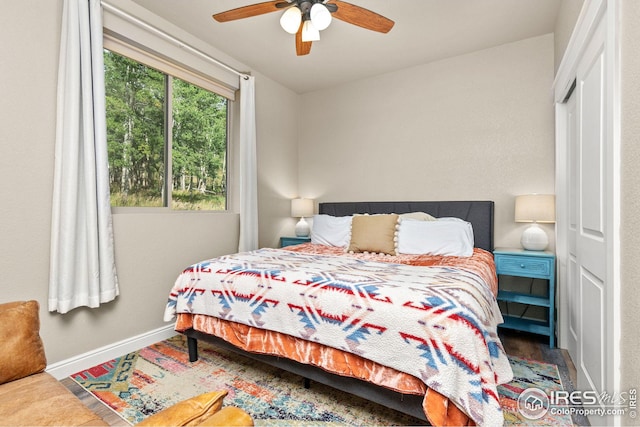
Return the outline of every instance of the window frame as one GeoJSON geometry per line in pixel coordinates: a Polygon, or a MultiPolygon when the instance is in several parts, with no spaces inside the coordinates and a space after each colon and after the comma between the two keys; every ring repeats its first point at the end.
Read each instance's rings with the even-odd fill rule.
{"type": "Polygon", "coordinates": [[[134,206],[129,207],[121,206],[111,206],[112,213],[150,213],[154,212],[201,213],[230,212],[234,199],[232,195],[235,167],[232,145],[233,140],[231,131],[234,127],[232,122],[233,112],[236,108],[235,97],[235,90],[221,83],[213,77],[197,71],[176,61],[171,60],[149,49],[145,49],[141,45],[116,34],[105,27],[103,39],[103,48],[161,72],[166,76],[165,84],[164,127],[164,172],[165,176],[162,199],[163,206],[154,207],[134,206]],[[173,114],[172,115],[173,95],[172,81],[177,78],[223,97],[227,99],[226,123],[225,168],[225,208],[221,210],[195,210],[175,209],[171,208],[172,178],[173,114]]]}

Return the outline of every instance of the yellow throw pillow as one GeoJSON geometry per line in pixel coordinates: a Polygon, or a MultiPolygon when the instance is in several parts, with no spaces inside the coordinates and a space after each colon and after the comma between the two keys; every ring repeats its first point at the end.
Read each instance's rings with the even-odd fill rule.
{"type": "Polygon", "coordinates": [[[351,239],[347,251],[355,253],[366,252],[381,253],[391,255],[396,255],[398,214],[381,214],[379,215],[357,215],[353,216],[351,228],[351,239]]]}
{"type": "Polygon", "coordinates": [[[222,390],[202,394],[189,399],[184,400],[149,417],[136,425],[138,426],[196,426],[216,413],[221,409],[224,397],[228,394],[226,390],[222,390]]]}
{"type": "Polygon", "coordinates": [[[232,406],[228,406],[223,408],[219,411],[201,422],[198,426],[212,426],[219,427],[217,426],[234,427],[242,427],[253,426],[254,424],[253,420],[250,415],[240,408],[232,406]]]}

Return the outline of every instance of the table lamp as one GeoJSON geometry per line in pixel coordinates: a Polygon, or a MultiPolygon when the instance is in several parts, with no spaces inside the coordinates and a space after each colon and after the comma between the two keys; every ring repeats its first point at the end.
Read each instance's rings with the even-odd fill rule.
{"type": "Polygon", "coordinates": [[[522,222],[533,223],[523,233],[521,237],[521,243],[524,249],[538,251],[544,250],[549,244],[547,233],[537,224],[542,223],[555,223],[555,196],[548,194],[530,194],[525,195],[516,196],[515,203],[515,222],[522,222]]]}

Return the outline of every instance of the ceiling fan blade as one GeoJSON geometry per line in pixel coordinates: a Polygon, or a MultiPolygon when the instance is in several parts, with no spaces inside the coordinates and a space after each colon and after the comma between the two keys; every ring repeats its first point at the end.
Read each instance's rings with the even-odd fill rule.
{"type": "Polygon", "coordinates": [[[254,4],[233,9],[212,15],[214,19],[219,22],[226,22],[260,15],[277,11],[281,8],[275,5],[282,3],[282,0],[278,0],[274,1],[270,1],[254,4]]]}
{"type": "Polygon", "coordinates": [[[295,40],[296,50],[297,56],[301,56],[309,54],[311,50],[312,42],[306,42],[302,41],[302,32],[303,24],[301,23],[300,27],[296,35],[295,40]]]}
{"type": "Polygon", "coordinates": [[[333,17],[348,23],[359,26],[363,28],[383,33],[388,33],[394,25],[394,21],[367,9],[339,0],[329,0],[329,3],[333,3],[338,7],[337,11],[332,13],[333,17]]]}

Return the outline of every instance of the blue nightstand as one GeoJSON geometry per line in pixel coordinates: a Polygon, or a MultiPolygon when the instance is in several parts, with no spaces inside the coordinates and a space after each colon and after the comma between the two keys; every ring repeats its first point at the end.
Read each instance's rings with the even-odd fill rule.
{"type": "Polygon", "coordinates": [[[310,237],[281,237],[280,240],[280,247],[284,247],[309,242],[311,241],[310,237]]]}
{"type": "Polygon", "coordinates": [[[543,279],[548,281],[548,292],[546,296],[540,296],[524,293],[501,290],[499,285],[497,300],[543,307],[547,308],[547,321],[542,321],[512,316],[503,314],[505,322],[498,327],[525,331],[549,336],[549,344],[551,348],[555,347],[555,255],[548,251],[531,251],[520,249],[513,249],[497,248],[494,253],[497,276],[513,276],[537,279],[543,279]]]}

